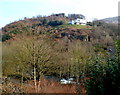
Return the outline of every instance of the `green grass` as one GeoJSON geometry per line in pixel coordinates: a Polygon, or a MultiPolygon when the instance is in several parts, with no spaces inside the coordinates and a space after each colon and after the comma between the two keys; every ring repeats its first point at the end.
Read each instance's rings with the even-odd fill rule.
{"type": "Polygon", "coordinates": [[[81,29],[86,28],[90,28],[90,26],[84,25],[73,25],[69,24],[65,24],[63,25],[57,26],[57,28],[70,28],[81,29]]]}

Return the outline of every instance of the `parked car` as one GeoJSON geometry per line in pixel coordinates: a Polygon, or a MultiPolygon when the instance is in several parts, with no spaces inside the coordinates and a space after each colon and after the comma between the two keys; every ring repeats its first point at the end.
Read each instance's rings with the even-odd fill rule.
{"type": "Polygon", "coordinates": [[[67,80],[63,78],[63,79],[60,80],[60,83],[63,84],[72,84],[76,83],[73,78],[71,78],[67,79],[67,80]]]}
{"type": "Polygon", "coordinates": [[[70,84],[75,84],[76,83],[74,78],[69,78],[68,80],[70,84]]]}
{"type": "Polygon", "coordinates": [[[60,83],[63,84],[68,84],[69,82],[69,81],[63,78],[63,79],[60,80],[60,83]]]}

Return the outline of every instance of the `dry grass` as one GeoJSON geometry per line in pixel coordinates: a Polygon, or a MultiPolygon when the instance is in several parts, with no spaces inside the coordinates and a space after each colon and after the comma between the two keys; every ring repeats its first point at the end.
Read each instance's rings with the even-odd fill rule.
{"type": "MultiPolygon", "coordinates": [[[[54,80],[48,80],[50,81],[43,79],[41,79],[41,80],[37,82],[37,89],[35,89],[34,82],[35,81],[31,80],[25,83],[23,83],[23,85],[10,82],[4,83],[2,86],[3,93],[24,93],[29,94],[34,93],[38,94],[36,93],[49,93],[47,94],[51,93],[54,93],[59,94],[57,93],[62,93],[71,94],[69,93],[75,94],[77,93],[76,86],[75,84],[61,84],[58,82],[52,81],[54,80]]],[[[81,90],[80,95],[86,95],[86,91],[84,87],[81,85],[81,86],[79,85],[81,90]]]]}
{"type": "Polygon", "coordinates": [[[35,81],[29,81],[28,85],[29,83],[29,86],[25,86],[24,89],[25,89],[25,93],[76,93],[76,89],[75,85],[69,84],[63,85],[65,84],[61,84],[57,82],[52,81],[48,81],[44,79],[40,80],[38,83],[38,87],[37,92],[35,91],[34,82],[35,81]]]}

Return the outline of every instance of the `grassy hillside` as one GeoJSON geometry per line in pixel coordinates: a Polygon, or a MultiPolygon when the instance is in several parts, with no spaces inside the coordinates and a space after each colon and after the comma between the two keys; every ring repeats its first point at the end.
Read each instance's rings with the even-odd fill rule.
{"type": "Polygon", "coordinates": [[[79,39],[83,40],[85,39],[84,37],[85,35],[89,35],[92,32],[92,28],[90,26],[84,25],[71,25],[67,24],[70,19],[66,17],[48,16],[50,17],[40,17],[29,19],[22,20],[17,22],[12,22],[14,23],[9,24],[2,29],[3,38],[2,41],[4,41],[14,38],[15,36],[16,35],[24,33],[25,34],[31,34],[34,29],[36,32],[36,34],[41,35],[43,34],[53,38],[54,39],[60,39],[65,37],[66,36],[70,39],[79,39]],[[89,32],[90,30],[91,32],[89,32]]]}
{"type": "Polygon", "coordinates": [[[82,29],[87,29],[88,27],[88,29],[92,27],[85,25],[73,25],[69,24],[66,24],[58,26],[58,28],[69,28],[82,29]]]}

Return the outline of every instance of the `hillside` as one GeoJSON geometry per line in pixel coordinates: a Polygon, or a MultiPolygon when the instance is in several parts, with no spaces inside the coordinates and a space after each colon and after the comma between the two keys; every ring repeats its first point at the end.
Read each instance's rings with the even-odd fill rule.
{"type": "Polygon", "coordinates": [[[120,17],[118,16],[116,17],[112,17],[99,20],[100,21],[102,21],[108,23],[112,23],[117,24],[120,17]]]}
{"type": "Polygon", "coordinates": [[[15,35],[23,33],[28,33],[28,34],[32,33],[33,29],[35,30],[38,35],[39,35],[43,34],[53,38],[54,39],[60,39],[65,37],[66,36],[70,39],[76,39],[85,40],[85,36],[90,34],[92,31],[91,27],[90,26],[82,25],[70,25],[69,26],[68,21],[70,21],[70,18],[66,17],[56,16],[49,16],[47,17],[39,17],[28,19],[26,18],[23,20],[11,23],[7,25],[3,28],[2,29],[3,38],[2,41],[5,41],[11,39],[15,37],[15,35]]]}
{"type": "Polygon", "coordinates": [[[33,33],[40,36],[44,36],[44,35],[48,37],[48,38],[52,38],[53,40],[57,41],[61,39],[68,38],[70,40],[77,40],[86,41],[90,40],[96,43],[97,40],[102,41],[104,37],[106,41],[108,38],[105,38],[107,37],[102,35],[109,35],[110,38],[109,39],[111,39],[110,42],[107,41],[109,43],[112,43],[113,39],[114,40],[119,38],[115,35],[119,36],[118,28],[117,24],[113,23],[105,23],[102,21],[111,22],[115,22],[117,21],[117,17],[104,19],[102,20],[92,22],[94,23],[89,23],[86,25],[71,25],[67,23],[74,17],[79,16],[78,13],[76,16],[75,14],[71,15],[73,17],[67,17],[63,14],[55,15],[56,14],[44,17],[40,16],[39,16],[32,18],[24,18],[24,20],[20,20],[9,24],[2,28],[2,41],[10,41],[15,40],[16,36],[16,35],[20,35],[22,34],[28,36],[28,35],[31,36],[33,35],[33,33]],[[100,39],[99,37],[100,35],[100,39]]]}
{"type": "MultiPolygon", "coordinates": [[[[100,43],[98,44],[101,44],[105,47],[107,46],[104,44],[109,43],[107,44],[111,45],[115,39],[119,39],[119,35],[118,28],[117,24],[111,23],[105,23],[100,21],[96,21],[92,23],[88,23],[87,25],[71,25],[67,23],[74,18],[71,18],[67,17],[62,14],[59,15],[61,16],[57,15],[53,15],[45,17],[39,16],[32,18],[24,18],[24,20],[20,20],[9,24],[2,28],[2,40],[3,42],[6,41],[8,42],[17,39],[16,35],[26,35],[26,37],[31,36],[33,35],[33,31],[35,35],[42,36],[48,36],[46,37],[53,39],[51,40],[57,41],[61,40],[65,38],[72,41],[76,40],[85,41],[90,41],[95,44],[97,44],[99,41],[100,43]],[[117,38],[116,36],[117,34],[117,38]],[[106,41],[103,41],[104,40],[106,41]]],[[[113,18],[108,18],[108,20],[116,21],[117,17],[113,18]]]]}

